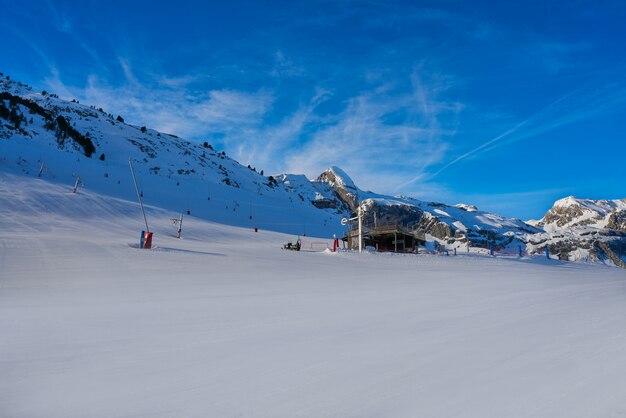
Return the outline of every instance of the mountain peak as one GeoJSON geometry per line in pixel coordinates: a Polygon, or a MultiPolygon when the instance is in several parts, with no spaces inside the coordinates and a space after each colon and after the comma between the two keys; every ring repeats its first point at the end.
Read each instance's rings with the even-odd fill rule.
{"type": "Polygon", "coordinates": [[[610,216],[617,212],[622,212],[626,211],[626,202],[623,200],[598,200],[577,198],[573,196],[569,196],[555,202],[553,206],[545,215],[540,222],[546,230],[553,230],[565,227],[581,227],[604,228],[611,223],[610,216]]]}
{"type": "Polygon", "coordinates": [[[342,201],[348,204],[351,209],[355,210],[358,204],[358,199],[360,191],[351,178],[347,175],[345,171],[336,166],[331,166],[318,176],[318,177],[314,182],[327,184],[333,188],[342,201]]]}
{"type": "Polygon", "coordinates": [[[344,170],[337,166],[331,166],[322,173],[318,177],[315,181],[326,183],[334,187],[345,189],[351,189],[356,191],[358,189],[354,182],[344,170]]]}
{"type": "Polygon", "coordinates": [[[564,198],[557,200],[553,205],[553,207],[568,207],[574,205],[581,205],[583,200],[585,199],[580,199],[575,197],[571,195],[564,198]]]}
{"type": "Polygon", "coordinates": [[[621,210],[626,208],[626,199],[622,200],[599,200],[579,198],[573,196],[569,196],[558,200],[554,203],[553,208],[566,208],[574,206],[578,206],[584,210],[605,214],[615,209],[621,210]]]}

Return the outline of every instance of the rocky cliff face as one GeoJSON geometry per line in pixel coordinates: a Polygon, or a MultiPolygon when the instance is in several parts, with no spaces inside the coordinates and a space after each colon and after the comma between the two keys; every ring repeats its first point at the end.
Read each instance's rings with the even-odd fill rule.
{"type": "Polygon", "coordinates": [[[619,231],[626,232],[626,210],[616,210],[609,215],[607,222],[607,228],[613,229],[619,231]]]}

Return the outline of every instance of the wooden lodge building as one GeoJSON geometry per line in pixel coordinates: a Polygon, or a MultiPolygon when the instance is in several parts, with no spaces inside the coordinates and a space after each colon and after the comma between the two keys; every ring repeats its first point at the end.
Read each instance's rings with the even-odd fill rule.
{"type": "MultiPolygon", "coordinates": [[[[423,232],[413,231],[404,226],[396,224],[387,225],[367,226],[363,225],[362,229],[363,243],[363,248],[368,247],[374,247],[379,252],[396,252],[400,253],[417,252],[418,246],[424,246],[426,242],[423,232]]],[[[342,238],[342,241],[347,242],[348,249],[358,249],[358,225],[351,224],[347,235],[342,238]]]]}

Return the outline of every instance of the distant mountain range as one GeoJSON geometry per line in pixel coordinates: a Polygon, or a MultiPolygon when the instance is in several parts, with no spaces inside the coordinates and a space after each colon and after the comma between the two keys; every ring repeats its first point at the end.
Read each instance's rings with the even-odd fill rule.
{"type": "Polygon", "coordinates": [[[485,248],[492,246],[499,252],[516,254],[520,247],[529,254],[542,254],[547,246],[553,256],[564,260],[598,262],[626,267],[626,200],[593,200],[570,197],[557,201],[541,220],[528,222],[481,211],[473,205],[426,202],[403,196],[387,196],[359,189],[346,173],[338,167],[330,167],[312,181],[303,175],[289,174],[268,175],[254,167],[246,167],[206,143],[189,142],[172,135],[125,123],[123,117],[74,101],[63,100],[51,93],[35,91],[30,87],[1,74],[0,79],[0,170],[73,185],[78,177],[84,186],[108,195],[133,199],[135,195],[128,166],[129,158],[133,160],[145,203],[227,224],[272,230],[300,235],[330,236],[346,234],[340,218],[351,216],[359,205],[363,207],[365,228],[386,224],[399,224],[426,240],[429,248],[465,249],[469,246],[485,248]]]}

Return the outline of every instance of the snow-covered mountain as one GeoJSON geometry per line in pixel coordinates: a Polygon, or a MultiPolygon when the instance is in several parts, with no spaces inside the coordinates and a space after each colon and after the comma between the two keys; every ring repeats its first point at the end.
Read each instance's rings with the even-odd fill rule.
{"type": "Polygon", "coordinates": [[[626,267],[626,199],[620,200],[601,200],[581,199],[570,196],[556,201],[543,218],[537,221],[528,221],[535,226],[541,228],[544,232],[527,237],[529,251],[537,251],[548,246],[551,252],[557,254],[562,259],[571,260],[608,261],[621,267],[626,267]]]}
{"type": "Polygon", "coordinates": [[[464,249],[469,246],[487,248],[491,246],[500,252],[516,253],[521,245],[530,254],[542,254],[546,246],[561,259],[603,261],[624,267],[626,259],[626,200],[594,201],[569,197],[558,201],[541,220],[527,222],[482,211],[472,205],[426,202],[403,196],[388,196],[362,190],[340,167],[330,167],[312,181],[303,175],[285,174],[266,176],[262,170],[243,166],[207,143],[195,143],[145,127],[126,124],[123,118],[75,101],[60,100],[55,94],[37,91],[2,74],[0,78],[0,169],[73,186],[80,177],[79,184],[102,194],[134,200],[135,195],[128,164],[129,158],[133,161],[145,204],[171,210],[174,217],[178,212],[226,224],[271,230],[300,235],[330,236],[346,234],[339,220],[354,213],[359,204],[364,210],[365,228],[372,228],[380,225],[399,224],[425,240],[430,248],[442,247],[464,249]]]}
{"type": "Polygon", "coordinates": [[[535,225],[547,231],[556,231],[563,228],[582,227],[586,227],[598,229],[606,228],[610,228],[626,232],[626,199],[620,200],[602,200],[580,199],[573,196],[570,196],[556,201],[552,207],[541,220],[534,222],[535,225]]]}

